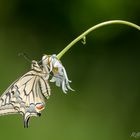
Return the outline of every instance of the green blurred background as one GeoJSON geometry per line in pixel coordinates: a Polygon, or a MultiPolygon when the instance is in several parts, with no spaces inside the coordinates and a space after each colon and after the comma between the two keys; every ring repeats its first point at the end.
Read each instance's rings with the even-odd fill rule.
{"type": "MultiPolygon", "coordinates": [[[[67,71],[69,78],[73,81],[71,85],[76,91],[66,95],[58,88],[51,84],[52,90],[52,96],[47,102],[46,109],[42,112],[42,116],[39,118],[30,118],[30,129],[24,129],[21,115],[1,116],[0,119],[0,140],[10,140],[8,139],[19,140],[31,139],[38,140],[110,140],[123,140],[136,139],[131,136],[132,132],[140,132],[140,60],[140,33],[136,29],[123,25],[111,25],[100,29],[99,29],[87,36],[87,44],[83,45],[80,41],[61,59],[67,71]]],[[[32,59],[40,60],[43,54],[56,54],[75,38],[90,27],[101,22],[114,19],[121,19],[140,24],[140,0],[66,0],[39,0],[0,0],[0,87],[0,93],[2,94],[7,87],[16,79],[26,72],[30,70],[30,65],[23,57],[19,57],[18,53],[23,52],[27,53],[32,59]]]]}

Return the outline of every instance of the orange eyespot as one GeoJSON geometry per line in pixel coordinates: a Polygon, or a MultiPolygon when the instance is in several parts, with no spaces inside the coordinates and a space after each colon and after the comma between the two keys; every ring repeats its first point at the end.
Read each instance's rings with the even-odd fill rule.
{"type": "Polygon", "coordinates": [[[45,108],[43,103],[37,103],[36,105],[36,109],[41,110],[43,110],[45,108]]]}

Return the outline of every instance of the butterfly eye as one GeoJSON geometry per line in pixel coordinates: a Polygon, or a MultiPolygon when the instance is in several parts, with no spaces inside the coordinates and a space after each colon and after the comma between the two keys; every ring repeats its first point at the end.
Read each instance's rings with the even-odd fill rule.
{"type": "Polygon", "coordinates": [[[45,108],[43,103],[37,103],[36,105],[36,109],[40,111],[44,109],[45,108]]]}

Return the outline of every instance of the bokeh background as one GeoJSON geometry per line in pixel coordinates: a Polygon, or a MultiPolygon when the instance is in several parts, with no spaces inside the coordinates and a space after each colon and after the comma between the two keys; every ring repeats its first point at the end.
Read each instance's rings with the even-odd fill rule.
{"type": "MultiPolygon", "coordinates": [[[[136,139],[130,135],[134,132],[140,132],[140,47],[140,33],[136,29],[123,25],[111,25],[97,30],[87,36],[87,42],[85,46],[80,42],[75,45],[62,59],[63,64],[67,71],[69,78],[73,81],[71,85],[75,90],[75,92],[70,92],[66,95],[58,88],[51,84],[52,90],[52,96],[47,102],[46,109],[42,112],[42,116],[39,118],[31,118],[29,129],[24,129],[21,115],[1,116],[0,119],[0,140],[4,139],[5,140],[26,140],[30,139],[37,140],[118,140],[123,140],[136,139]]],[[[16,79],[26,72],[30,70],[30,64],[23,57],[19,57],[18,53],[23,52],[27,53],[31,59],[40,60],[43,54],[57,54],[75,38],[90,27],[101,22],[114,19],[123,19],[140,25],[140,0],[66,0],[40,0],[0,0],[0,93],[2,94],[7,87],[16,79]]]]}

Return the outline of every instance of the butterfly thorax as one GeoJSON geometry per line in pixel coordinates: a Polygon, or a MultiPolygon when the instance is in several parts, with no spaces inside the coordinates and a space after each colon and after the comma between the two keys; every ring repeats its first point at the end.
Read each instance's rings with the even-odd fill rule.
{"type": "Polygon", "coordinates": [[[31,69],[37,72],[42,72],[42,70],[37,61],[33,60],[31,65],[31,69]]]}
{"type": "Polygon", "coordinates": [[[32,75],[36,75],[40,77],[42,77],[46,80],[50,79],[49,78],[49,72],[45,70],[47,69],[43,69],[45,68],[41,65],[39,65],[37,61],[33,60],[31,65],[32,73],[31,71],[32,75]]]}

